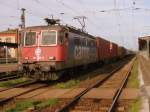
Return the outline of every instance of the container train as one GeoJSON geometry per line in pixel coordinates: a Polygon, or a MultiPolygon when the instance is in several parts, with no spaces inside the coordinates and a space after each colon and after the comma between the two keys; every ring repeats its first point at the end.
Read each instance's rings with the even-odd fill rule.
{"type": "Polygon", "coordinates": [[[67,26],[62,25],[54,23],[47,26],[36,26],[28,27],[22,30],[20,35],[21,45],[21,61],[22,65],[21,69],[27,78],[28,77],[33,78],[39,80],[56,80],[65,74],[65,73],[74,71],[74,69],[85,67],[85,68],[90,65],[94,66],[94,64],[111,61],[125,56],[125,48],[121,47],[114,43],[104,39],[100,37],[95,37],[91,35],[73,27],[67,26]]]}

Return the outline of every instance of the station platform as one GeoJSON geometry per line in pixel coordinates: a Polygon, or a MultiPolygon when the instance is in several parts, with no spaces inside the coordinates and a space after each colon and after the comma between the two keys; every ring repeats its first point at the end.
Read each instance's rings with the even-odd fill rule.
{"type": "Polygon", "coordinates": [[[7,64],[0,64],[0,73],[7,72],[17,71],[18,69],[18,63],[9,63],[7,64]]]}
{"type": "Polygon", "coordinates": [[[143,53],[139,53],[138,57],[139,65],[138,73],[140,84],[141,104],[142,104],[141,107],[140,112],[150,112],[150,106],[149,108],[150,102],[149,104],[150,100],[149,102],[150,94],[150,60],[145,53],[141,52],[143,53]]]}

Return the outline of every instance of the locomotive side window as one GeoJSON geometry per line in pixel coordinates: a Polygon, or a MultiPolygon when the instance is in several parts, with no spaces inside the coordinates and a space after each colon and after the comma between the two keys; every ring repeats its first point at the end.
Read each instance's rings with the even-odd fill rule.
{"type": "Polygon", "coordinates": [[[25,45],[28,46],[34,45],[36,41],[36,32],[27,32],[26,34],[25,41],[25,45]]]}
{"type": "Polygon", "coordinates": [[[56,44],[56,31],[46,31],[42,32],[42,37],[41,44],[44,45],[52,45],[56,44]]]}

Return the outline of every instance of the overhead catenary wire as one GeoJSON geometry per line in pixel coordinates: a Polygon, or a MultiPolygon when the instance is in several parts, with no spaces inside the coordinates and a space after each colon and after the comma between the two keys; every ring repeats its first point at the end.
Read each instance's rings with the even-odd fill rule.
{"type": "MultiPolygon", "coordinates": [[[[101,31],[103,34],[107,34],[107,35],[112,37],[113,33],[112,34],[111,30],[106,30],[103,26],[105,25],[102,25],[100,21],[98,25],[96,20],[100,20],[101,19],[101,15],[99,13],[107,12],[109,13],[113,12],[112,13],[119,11],[117,12],[121,15],[123,12],[124,11],[130,11],[130,12],[132,15],[132,11],[130,10],[134,10],[134,14],[136,10],[137,14],[138,13],[141,11],[150,11],[150,9],[148,8],[140,8],[134,7],[134,9],[130,8],[122,8],[122,7],[114,9],[103,10],[95,9],[97,10],[88,9],[87,10],[85,9],[86,7],[87,9],[85,0],[80,1],[78,0],[77,0],[78,4],[80,4],[82,8],[83,9],[77,9],[74,7],[71,6],[73,5],[67,4],[70,2],[65,2],[65,0],[52,0],[58,2],[53,4],[57,6],[58,6],[59,3],[62,7],[58,7],[58,9],[62,9],[62,12],[60,12],[50,7],[49,8],[49,4],[45,4],[47,3],[41,0],[31,0],[38,4],[39,7],[38,7],[40,11],[31,9],[27,9],[27,12],[25,12],[29,15],[33,17],[32,18],[36,19],[36,20],[45,18],[44,17],[44,16],[48,16],[51,14],[56,14],[60,16],[60,15],[64,17],[66,19],[65,17],[67,17],[68,21],[70,19],[71,21],[71,17],[73,18],[74,16],[83,15],[87,16],[87,12],[89,16],[87,20],[88,25],[89,23],[92,28],[92,29],[101,31]],[[68,9],[67,10],[67,14],[64,10],[65,10],[64,8],[68,9]],[[48,10],[49,11],[41,10],[44,9],[44,8],[48,10]],[[81,4],[81,2],[84,2],[84,4],[81,4]],[[61,15],[60,13],[65,13],[61,15]],[[86,10],[86,14],[85,12],[86,10]],[[90,12],[91,10],[91,14],[90,12]],[[91,15],[92,13],[92,17],[91,15]],[[41,8],[42,6],[42,9],[41,8]],[[49,13],[50,11],[50,14],[49,13]]],[[[18,5],[11,5],[9,2],[5,1],[0,1],[1,5],[6,4],[3,6],[9,7],[7,8],[14,9],[15,11],[19,11],[16,13],[18,16],[18,20],[20,16],[17,14],[19,14],[18,12],[20,12],[21,4],[22,1],[20,0],[16,0],[14,1],[18,1],[18,5]]],[[[116,25],[120,30],[117,31],[121,33],[122,29],[121,30],[122,24],[120,23],[116,25]]],[[[17,17],[9,17],[13,19],[17,19],[17,17]]],[[[125,0],[121,0],[124,2],[125,2],[125,0]]],[[[131,17],[133,15],[129,16],[131,17]]],[[[122,17],[117,17],[120,18],[122,17]]]]}
{"type": "MultiPolygon", "coordinates": [[[[68,5],[64,3],[64,2],[60,0],[55,0],[64,7],[71,10],[73,13],[72,14],[73,16],[80,15],[84,15],[84,12],[82,11],[78,11],[74,9],[68,5]]],[[[102,30],[102,27],[100,27],[97,23],[93,22],[94,21],[90,19],[92,18],[87,17],[89,18],[85,21],[87,21],[93,25],[95,26],[93,28],[97,30],[97,29],[102,30]]],[[[106,31],[103,30],[105,33],[106,31]]]]}

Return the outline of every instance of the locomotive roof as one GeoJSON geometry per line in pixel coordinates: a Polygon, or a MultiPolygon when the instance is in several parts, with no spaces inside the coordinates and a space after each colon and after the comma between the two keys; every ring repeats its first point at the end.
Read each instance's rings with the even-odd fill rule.
{"type": "Polygon", "coordinates": [[[81,30],[76,28],[72,26],[64,25],[51,25],[49,26],[45,25],[41,26],[43,25],[39,26],[30,26],[25,28],[24,30],[28,30],[26,31],[31,30],[41,30],[41,29],[45,30],[49,28],[60,29],[62,28],[67,29],[71,32],[72,32],[82,35],[87,36],[91,38],[95,39],[95,37],[85,32],[81,31],[81,30]]]}

